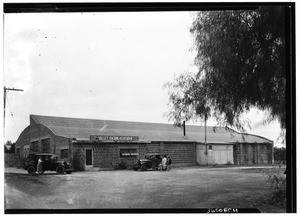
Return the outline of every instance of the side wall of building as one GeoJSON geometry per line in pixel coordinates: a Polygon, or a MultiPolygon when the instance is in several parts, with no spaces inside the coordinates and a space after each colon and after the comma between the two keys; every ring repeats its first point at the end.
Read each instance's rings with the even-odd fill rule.
{"type": "Polygon", "coordinates": [[[256,143],[251,144],[241,143],[237,143],[236,145],[235,143],[233,150],[234,160],[234,164],[238,165],[259,164],[271,164],[273,160],[273,153],[272,148],[273,150],[273,144],[267,143],[260,144],[256,143]]]}
{"type": "Polygon", "coordinates": [[[125,162],[128,168],[132,168],[134,162],[136,162],[138,158],[142,159],[148,153],[157,153],[166,154],[167,156],[171,156],[173,164],[182,166],[195,165],[196,160],[195,145],[194,143],[174,143],[155,142],[151,143],[132,143],[134,144],[126,143],[73,143],[73,165],[75,170],[85,170],[87,166],[86,165],[86,149],[92,150],[93,159],[92,160],[93,167],[104,168],[112,168],[118,163],[125,162]],[[137,156],[122,156],[120,152],[127,149],[136,150],[137,156]]]}
{"type": "Polygon", "coordinates": [[[172,159],[172,163],[175,165],[188,166],[197,164],[196,163],[196,148],[195,143],[176,142],[162,142],[158,143],[154,142],[152,143],[147,145],[147,150],[149,153],[153,153],[157,152],[171,157],[172,159]]]}
{"type": "Polygon", "coordinates": [[[86,165],[86,150],[92,150],[92,166],[100,168],[113,168],[117,163],[125,162],[128,167],[132,167],[133,163],[137,160],[139,156],[130,156],[122,157],[120,154],[120,149],[137,149],[137,153],[144,152],[145,148],[145,144],[134,144],[128,145],[130,144],[112,143],[73,143],[73,166],[75,170],[85,170],[87,166],[86,165]]]}

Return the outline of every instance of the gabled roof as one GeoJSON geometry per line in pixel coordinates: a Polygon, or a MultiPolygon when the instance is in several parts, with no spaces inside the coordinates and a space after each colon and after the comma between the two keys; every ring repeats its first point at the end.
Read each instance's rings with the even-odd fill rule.
{"type": "MultiPolygon", "coordinates": [[[[183,129],[175,126],[171,124],[136,122],[105,120],[59,117],[32,115],[30,115],[30,119],[36,123],[41,124],[48,128],[56,135],[68,138],[85,139],[89,139],[91,135],[124,136],[138,136],[140,141],[191,141],[204,142],[205,138],[204,137],[205,131],[203,126],[186,125],[186,136],[183,136],[183,129]]],[[[262,137],[248,134],[242,134],[232,130],[227,130],[224,128],[207,126],[207,143],[234,143],[238,142],[249,143],[272,143],[272,141],[262,137]]]]}

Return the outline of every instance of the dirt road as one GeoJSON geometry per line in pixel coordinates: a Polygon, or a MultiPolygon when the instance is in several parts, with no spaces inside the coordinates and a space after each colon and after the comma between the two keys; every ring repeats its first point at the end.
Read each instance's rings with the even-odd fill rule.
{"type": "Polygon", "coordinates": [[[285,212],[267,203],[266,199],[269,193],[266,184],[267,177],[266,172],[283,173],[283,170],[275,169],[248,168],[244,169],[240,168],[236,169],[232,168],[206,168],[192,167],[190,168],[175,168],[169,172],[151,171],[144,172],[127,170],[111,171],[89,172],[75,172],[70,175],[57,175],[53,173],[48,173],[38,176],[32,176],[25,174],[5,173],[5,205],[6,209],[16,209],[20,208],[31,209],[38,209],[42,208],[51,209],[73,209],[134,208],[200,208],[223,207],[246,208],[259,208],[261,212],[285,212]]]}

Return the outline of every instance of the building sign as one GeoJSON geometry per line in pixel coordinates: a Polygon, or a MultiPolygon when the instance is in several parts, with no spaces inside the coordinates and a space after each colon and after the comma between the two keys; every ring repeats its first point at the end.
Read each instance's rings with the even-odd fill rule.
{"type": "Polygon", "coordinates": [[[90,135],[90,140],[93,141],[138,141],[139,139],[139,137],[137,136],[115,136],[99,135],[90,135]]]}

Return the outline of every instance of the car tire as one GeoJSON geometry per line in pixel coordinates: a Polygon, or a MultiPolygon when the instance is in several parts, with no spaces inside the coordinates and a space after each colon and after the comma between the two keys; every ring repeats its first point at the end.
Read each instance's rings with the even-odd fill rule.
{"type": "Polygon", "coordinates": [[[135,167],[134,166],[133,170],[136,171],[139,169],[135,167]]]}
{"type": "Polygon", "coordinates": [[[142,165],[141,168],[142,171],[146,171],[147,170],[147,166],[146,165],[142,165]]]}
{"type": "Polygon", "coordinates": [[[32,175],[33,174],[35,174],[36,170],[34,166],[30,165],[32,166],[28,166],[27,168],[27,172],[32,175]]]}
{"type": "Polygon", "coordinates": [[[58,166],[56,169],[56,172],[61,175],[64,174],[65,170],[66,169],[62,166],[58,166]]]}

